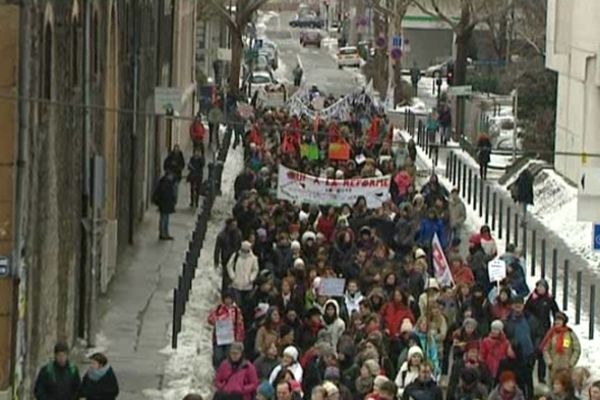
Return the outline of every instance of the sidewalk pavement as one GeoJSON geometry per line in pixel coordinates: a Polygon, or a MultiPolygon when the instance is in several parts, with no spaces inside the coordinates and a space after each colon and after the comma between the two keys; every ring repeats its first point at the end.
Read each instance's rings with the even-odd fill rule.
{"type": "MultiPolygon", "coordinates": [[[[168,344],[168,330],[172,315],[173,290],[176,286],[197,214],[202,208],[193,209],[189,208],[189,186],[183,178],[178,187],[178,203],[175,214],[171,214],[170,233],[176,239],[172,241],[158,241],[158,223],[159,215],[154,205],[147,211],[143,221],[140,225],[134,239],[134,245],[128,247],[119,258],[117,270],[107,293],[99,299],[98,309],[100,317],[97,339],[98,351],[105,352],[114,370],[120,385],[120,400],[134,400],[145,399],[144,389],[160,389],[163,382],[163,371],[167,356],[160,353],[168,344]]],[[[187,160],[191,154],[191,146],[185,146],[184,153],[187,160]]]]}

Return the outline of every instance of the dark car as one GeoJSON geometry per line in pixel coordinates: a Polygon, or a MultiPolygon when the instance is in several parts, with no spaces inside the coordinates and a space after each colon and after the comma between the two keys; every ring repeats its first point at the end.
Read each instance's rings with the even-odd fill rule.
{"type": "Polygon", "coordinates": [[[324,26],[324,21],[316,17],[310,16],[298,16],[297,18],[289,22],[290,27],[309,28],[313,28],[322,29],[324,26]]]}
{"type": "Polygon", "coordinates": [[[300,44],[304,47],[308,46],[309,45],[314,45],[320,48],[321,46],[322,34],[318,31],[303,31],[300,35],[300,44]]]}

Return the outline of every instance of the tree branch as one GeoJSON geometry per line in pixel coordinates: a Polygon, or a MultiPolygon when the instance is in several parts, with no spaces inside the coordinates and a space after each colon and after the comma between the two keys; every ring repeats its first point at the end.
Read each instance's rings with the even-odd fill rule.
{"type": "Polygon", "coordinates": [[[487,13],[482,13],[474,18],[469,25],[473,28],[490,18],[490,16],[495,15],[502,15],[508,12],[513,8],[514,4],[514,0],[510,0],[507,5],[506,5],[502,7],[498,10],[494,11],[493,10],[487,13]]]}
{"type": "Polygon", "coordinates": [[[437,4],[436,0],[430,0],[431,6],[434,10],[434,11],[429,10],[427,7],[421,4],[421,0],[414,0],[413,4],[418,8],[424,13],[430,16],[439,18],[449,25],[454,32],[457,28],[457,24],[444,14],[440,10],[437,4]]]}
{"type": "Polygon", "coordinates": [[[547,55],[546,54],[545,50],[540,47],[535,41],[526,35],[523,31],[519,29],[515,29],[515,33],[525,40],[525,42],[529,44],[538,54],[545,57],[547,55]]]}
{"type": "Polygon", "coordinates": [[[217,11],[221,18],[224,20],[231,30],[239,33],[240,31],[239,27],[236,20],[232,17],[226,7],[215,0],[208,0],[212,6],[215,11],[217,11]]]}
{"type": "Polygon", "coordinates": [[[253,0],[255,1],[250,1],[246,6],[244,10],[244,15],[246,22],[248,22],[252,14],[269,1],[270,0],[253,0]]]}

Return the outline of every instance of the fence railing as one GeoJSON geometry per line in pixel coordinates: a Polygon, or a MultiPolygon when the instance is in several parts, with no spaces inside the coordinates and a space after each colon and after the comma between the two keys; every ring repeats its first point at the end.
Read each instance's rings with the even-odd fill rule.
{"type": "MultiPolygon", "coordinates": [[[[571,278],[575,274],[575,305],[575,325],[581,324],[581,312],[584,307],[584,292],[583,281],[586,270],[579,268],[573,271],[571,261],[568,257],[560,257],[559,249],[549,246],[548,241],[544,234],[538,235],[538,230],[529,228],[527,221],[523,221],[523,207],[515,202],[507,193],[494,184],[480,178],[478,168],[459,156],[454,150],[449,150],[445,166],[445,176],[458,191],[465,203],[471,206],[498,237],[508,243],[512,243],[521,249],[525,263],[524,267],[526,275],[537,276],[549,280],[552,294],[557,295],[557,289],[561,290],[562,297],[555,300],[563,310],[568,312],[573,286],[571,278]],[[559,263],[562,258],[562,269],[559,263]]],[[[438,166],[438,157],[439,147],[430,143],[429,138],[425,131],[424,122],[420,118],[415,124],[415,114],[408,111],[405,114],[405,128],[432,161],[434,168],[438,166]]],[[[594,283],[587,285],[589,325],[588,335],[590,340],[594,338],[595,327],[596,287],[594,283]]],[[[592,283],[594,277],[589,276],[592,283]]]]}
{"type": "Polygon", "coordinates": [[[198,214],[182,267],[182,271],[178,278],[178,283],[173,294],[172,329],[171,347],[176,350],[178,343],[178,335],[181,331],[182,327],[182,318],[185,313],[197,267],[207,230],[209,220],[215,200],[221,194],[221,183],[224,165],[231,142],[232,132],[227,131],[219,148],[216,159],[208,165],[208,175],[206,180],[202,185],[205,190],[204,199],[201,212],[198,214]]]}

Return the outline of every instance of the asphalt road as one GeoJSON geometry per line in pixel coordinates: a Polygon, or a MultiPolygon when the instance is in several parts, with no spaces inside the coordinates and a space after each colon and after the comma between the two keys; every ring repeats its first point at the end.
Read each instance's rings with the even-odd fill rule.
{"type": "Polygon", "coordinates": [[[279,15],[271,16],[266,23],[266,36],[278,45],[280,62],[279,68],[275,73],[282,81],[293,82],[292,72],[299,61],[304,69],[303,84],[311,86],[316,85],[324,94],[332,94],[337,97],[348,94],[365,84],[365,80],[358,68],[350,68],[338,69],[335,56],[337,49],[337,39],[324,30],[320,30],[324,38],[320,48],[313,46],[303,48],[299,42],[300,33],[303,29],[289,27],[288,22],[294,18],[294,13],[283,13],[279,15]]]}

